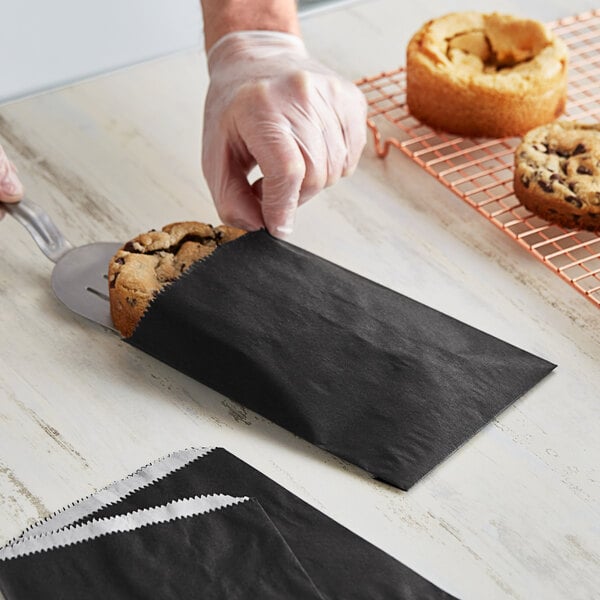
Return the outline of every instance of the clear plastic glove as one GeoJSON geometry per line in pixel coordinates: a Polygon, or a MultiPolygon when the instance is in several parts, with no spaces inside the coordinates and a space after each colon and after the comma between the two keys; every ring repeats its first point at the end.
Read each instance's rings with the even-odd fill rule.
{"type": "Polygon", "coordinates": [[[210,84],[206,100],[203,141],[203,170],[220,217],[224,223],[250,230],[266,227],[273,236],[284,237],[291,233],[296,209],[321,190],[354,171],[366,142],[366,100],[356,86],[309,57],[302,41],[294,35],[267,31],[245,31],[227,34],[214,45],[208,56],[210,84]],[[251,186],[246,177],[257,163],[264,176],[251,186]]]}
{"type": "MultiPolygon", "coordinates": [[[[17,202],[22,198],[24,193],[22,185],[17,175],[16,167],[9,160],[2,146],[0,146],[0,202],[10,203],[17,202]]],[[[5,212],[0,204],[0,219],[4,217],[5,212]]]]}

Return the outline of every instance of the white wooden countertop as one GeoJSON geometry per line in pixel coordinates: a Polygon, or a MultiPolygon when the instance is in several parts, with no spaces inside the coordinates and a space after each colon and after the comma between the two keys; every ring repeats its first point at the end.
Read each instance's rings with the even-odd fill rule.
{"type": "MultiPolygon", "coordinates": [[[[400,153],[378,160],[370,144],[355,175],[323,193],[300,210],[292,242],[470,324],[559,364],[556,370],[406,494],[382,484],[135,349],[108,332],[70,313],[53,297],[49,284],[51,266],[16,221],[6,217],[0,227],[0,544],[49,513],[100,488],[164,454],[190,446],[221,445],[451,593],[466,599],[593,599],[600,595],[600,310],[400,153]]],[[[19,167],[30,198],[44,206],[74,244],[127,239],[138,233],[180,219],[218,220],[199,168],[202,105],[207,79],[203,53],[190,51],[40,96],[0,107],[0,142],[19,167]]],[[[374,0],[308,16],[302,21],[306,41],[315,56],[353,80],[402,65],[408,37],[426,20],[453,10],[473,8],[466,0],[407,3],[390,0],[374,0]]],[[[591,1],[530,0],[526,3],[478,1],[478,10],[520,13],[546,21],[595,8],[591,1]]]]}

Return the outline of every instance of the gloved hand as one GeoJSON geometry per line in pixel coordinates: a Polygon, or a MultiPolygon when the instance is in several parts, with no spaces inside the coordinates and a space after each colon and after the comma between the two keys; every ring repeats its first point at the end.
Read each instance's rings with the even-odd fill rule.
{"type": "MultiPolygon", "coordinates": [[[[0,146],[0,202],[4,202],[8,203],[17,202],[23,197],[23,187],[16,173],[16,168],[9,160],[2,146],[0,146]]],[[[0,204],[0,219],[2,219],[5,213],[0,204]]]]}
{"type": "Polygon", "coordinates": [[[220,217],[224,223],[250,230],[266,227],[273,236],[284,237],[292,231],[296,208],[321,190],[354,171],[366,141],[366,100],[358,88],[309,56],[301,39],[291,34],[267,31],[244,31],[227,34],[212,47],[208,56],[210,82],[205,109],[203,143],[203,170],[220,217]],[[251,187],[246,176],[257,163],[264,176],[251,187]]]}

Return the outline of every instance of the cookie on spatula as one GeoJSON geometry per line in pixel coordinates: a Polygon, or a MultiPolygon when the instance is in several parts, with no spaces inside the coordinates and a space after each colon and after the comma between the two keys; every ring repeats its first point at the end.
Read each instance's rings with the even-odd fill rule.
{"type": "Polygon", "coordinates": [[[224,225],[216,227],[201,222],[179,222],[167,225],[160,231],[151,231],[139,235],[125,244],[112,258],[109,265],[109,292],[111,315],[114,325],[125,338],[130,336],[155,296],[167,285],[183,274],[192,264],[209,256],[216,248],[245,234],[245,231],[224,225]]]}

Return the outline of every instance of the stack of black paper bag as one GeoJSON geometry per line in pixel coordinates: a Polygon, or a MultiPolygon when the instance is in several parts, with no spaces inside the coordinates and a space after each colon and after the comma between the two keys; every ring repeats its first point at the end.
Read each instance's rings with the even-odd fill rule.
{"type": "Polygon", "coordinates": [[[234,599],[407,600],[443,599],[452,597],[413,571],[332,520],[222,448],[178,451],[145,467],[125,479],[63,509],[30,529],[0,550],[0,589],[7,600],[165,599],[234,599]]]}

